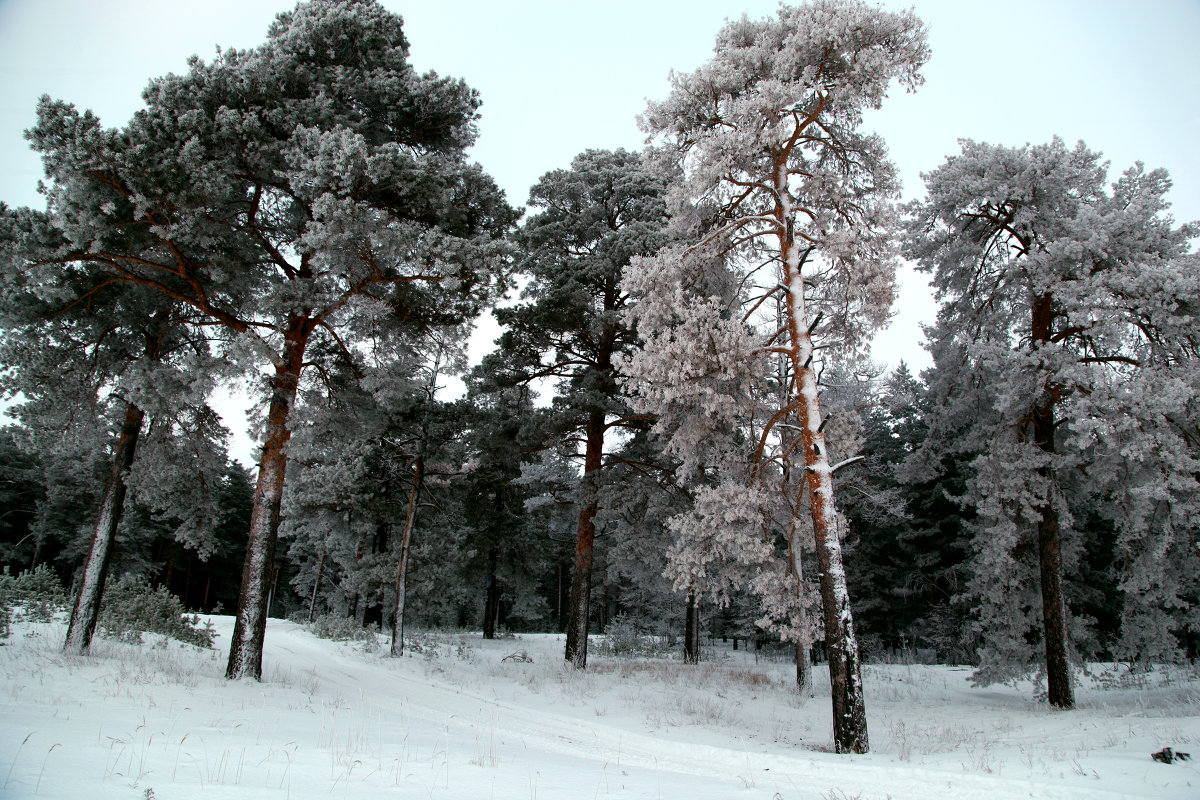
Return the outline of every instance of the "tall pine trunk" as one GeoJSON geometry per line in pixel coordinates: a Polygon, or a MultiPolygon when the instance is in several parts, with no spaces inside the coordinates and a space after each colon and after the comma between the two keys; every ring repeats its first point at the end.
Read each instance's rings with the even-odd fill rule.
{"type": "Polygon", "coordinates": [[[125,477],[132,465],[145,416],[144,412],[136,405],[127,402],[125,416],[119,435],[92,542],[80,582],[63,650],[70,654],[83,654],[89,649],[97,622],[114,539],[122,515],[126,491],[125,477]]]}
{"type": "Polygon", "coordinates": [[[700,659],[700,601],[693,588],[689,590],[687,596],[684,642],[684,663],[689,664],[698,664],[700,659]]]}
{"type": "Polygon", "coordinates": [[[404,632],[408,563],[413,531],[415,526],[415,517],[424,476],[423,457],[417,456],[414,463],[410,496],[401,540],[400,555],[397,571],[395,588],[396,592],[396,603],[394,611],[390,654],[395,657],[403,654],[404,644],[404,632]]]}
{"type": "Polygon", "coordinates": [[[260,681],[262,672],[262,657],[268,608],[268,598],[273,572],[287,462],[287,445],[290,438],[289,420],[297,395],[306,344],[315,322],[307,317],[298,317],[289,321],[285,334],[282,360],[276,366],[250,524],[250,528],[226,675],[230,679],[250,677],[260,681]]]}
{"type": "Polygon", "coordinates": [[[585,466],[581,484],[580,512],[578,521],[573,575],[570,590],[565,659],[579,668],[586,668],[589,620],[589,607],[595,531],[594,523],[598,508],[597,485],[602,464],[605,415],[603,411],[591,411],[586,429],[585,454],[585,466]]]}
{"type": "Polygon", "coordinates": [[[488,553],[487,581],[483,625],[483,638],[490,640],[495,638],[499,612],[500,589],[497,576],[498,550],[493,547],[488,553]]]}
{"type": "Polygon", "coordinates": [[[779,228],[780,255],[784,268],[783,284],[787,299],[788,355],[792,363],[797,392],[796,403],[815,540],[831,685],[835,750],[839,753],[866,753],[869,747],[860,657],[852,616],[838,528],[838,517],[833,495],[832,470],[824,437],[816,373],[812,366],[814,351],[805,302],[805,282],[801,274],[802,255],[795,241],[785,156],[777,160],[774,177],[776,192],[780,204],[776,211],[779,228]]]}
{"type": "MultiPolygon", "coordinates": [[[[1042,467],[1038,472],[1046,490],[1045,500],[1039,509],[1040,517],[1037,528],[1047,678],[1048,702],[1059,709],[1073,709],[1075,705],[1068,652],[1067,612],[1064,594],[1060,521],[1055,502],[1054,476],[1050,467],[1042,467]]],[[[1034,411],[1032,417],[1032,436],[1035,445],[1045,453],[1055,453],[1054,437],[1056,425],[1054,409],[1056,396],[1047,386],[1047,397],[1034,411]]],[[[1050,342],[1052,333],[1053,297],[1048,293],[1037,299],[1032,310],[1032,340],[1035,348],[1044,346],[1050,342]]]]}

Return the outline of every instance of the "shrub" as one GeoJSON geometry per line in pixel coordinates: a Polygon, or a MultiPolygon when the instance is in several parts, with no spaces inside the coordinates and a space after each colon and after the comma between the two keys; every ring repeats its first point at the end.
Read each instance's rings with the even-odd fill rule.
{"type": "Polygon", "coordinates": [[[597,644],[596,651],[598,655],[629,658],[642,657],[661,657],[669,655],[672,648],[660,637],[645,634],[638,626],[623,615],[619,615],[606,627],[604,635],[597,644]]]}
{"type": "Polygon", "coordinates": [[[306,625],[312,634],[319,637],[336,641],[365,641],[375,638],[375,633],[360,625],[354,618],[327,614],[318,617],[306,625]]]}
{"type": "Polygon", "coordinates": [[[67,609],[66,594],[56,574],[47,565],[39,565],[14,577],[5,570],[0,576],[0,638],[8,638],[10,622],[25,618],[33,621],[48,622],[56,613],[67,609]]]}
{"type": "Polygon", "coordinates": [[[164,587],[154,590],[143,580],[126,575],[108,586],[104,592],[98,623],[106,635],[133,643],[140,643],[142,633],[157,633],[200,647],[211,648],[215,633],[207,622],[200,628],[200,618],[195,615],[188,616],[178,598],[164,587]]]}

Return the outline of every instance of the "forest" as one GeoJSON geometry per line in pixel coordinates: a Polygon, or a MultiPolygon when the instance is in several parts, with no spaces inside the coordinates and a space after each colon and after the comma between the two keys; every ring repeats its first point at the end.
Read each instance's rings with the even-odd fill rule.
{"type": "Polygon", "coordinates": [[[258,48],[229,50],[146,84],[143,109],[114,129],[64,99],[43,97],[27,139],[43,160],[45,209],[0,207],[0,388],[8,405],[0,442],[0,562],[7,576],[50,569],[70,600],[66,652],[86,654],[99,630],[105,590],[134,581],[171,594],[187,612],[234,615],[226,677],[262,679],[267,619],[350,621],[388,636],[392,657],[405,654],[407,630],[481,631],[487,641],[519,633],[565,633],[564,661],[584,671],[598,636],[655,640],[695,667],[717,641],[794,658],[797,692],[812,694],[814,664],[828,669],[836,753],[869,751],[862,664],[901,657],[969,667],[975,687],[1033,679],[1052,708],[1073,709],[1077,678],[1086,663],[1193,664],[1200,650],[1200,284],[1199,227],[1170,216],[1168,174],[1136,163],[1115,171],[1085,143],[993,144],[968,140],[925,174],[925,198],[903,204],[885,142],[863,123],[895,91],[919,91],[929,50],[922,20],[852,0],[811,0],[764,19],[734,18],[718,33],[712,58],[644,110],[645,150],[588,150],[538,180],[522,212],[466,154],[477,135],[480,96],[462,80],[412,68],[402,19],[372,0],[310,0],[279,16],[258,48]],[[893,313],[901,263],[929,275],[940,309],[927,334],[931,368],[873,364],[867,346],[893,313]],[[231,385],[250,393],[259,448],[255,470],[233,461],[213,393],[231,385]],[[481,360],[468,357],[472,330],[490,313],[501,331],[481,360]]]}

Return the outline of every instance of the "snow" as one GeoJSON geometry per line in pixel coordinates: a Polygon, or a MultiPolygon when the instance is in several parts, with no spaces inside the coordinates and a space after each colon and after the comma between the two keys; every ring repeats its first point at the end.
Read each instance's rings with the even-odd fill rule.
{"type": "Polygon", "coordinates": [[[484,642],[478,634],[415,634],[410,641],[424,650],[396,660],[356,644],[319,640],[295,623],[269,620],[262,682],[223,678],[232,617],[216,616],[217,650],[207,651],[150,637],[140,647],[97,637],[90,657],[62,655],[63,624],[18,623],[0,653],[0,796],[7,798],[210,798],[357,798],[370,796],[452,798],[761,798],[768,800],[867,798],[1194,798],[1200,795],[1200,678],[1161,670],[1133,687],[1113,688],[1096,679],[1081,680],[1078,710],[1059,713],[1034,700],[1032,686],[970,689],[967,669],[917,665],[867,665],[864,671],[873,752],[866,755],[833,755],[827,675],[817,667],[815,699],[796,695],[793,665],[708,645],[698,667],[667,660],[623,660],[593,655],[585,672],[562,665],[563,637],[537,634],[484,642]],[[1167,746],[1197,755],[1195,761],[1160,764],[1149,755],[1167,746]],[[533,662],[503,659],[524,651],[533,662]]]}

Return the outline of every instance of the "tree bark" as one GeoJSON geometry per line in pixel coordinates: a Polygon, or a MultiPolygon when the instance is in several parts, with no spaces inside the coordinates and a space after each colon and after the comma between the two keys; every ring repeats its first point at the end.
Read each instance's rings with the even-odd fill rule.
{"type": "Polygon", "coordinates": [[[795,662],[797,690],[802,696],[814,697],[812,666],[808,643],[801,641],[795,641],[795,662]]]}
{"type": "Polygon", "coordinates": [[[409,502],[401,542],[399,563],[397,567],[396,586],[396,605],[394,611],[390,654],[394,657],[402,656],[404,647],[404,631],[408,561],[415,522],[415,517],[424,476],[422,456],[417,456],[414,463],[409,502]]]}
{"type": "Polygon", "coordinates": [[[226,674],[229,679],[248,677],[261,681],[263,649],[267,616],[267,602],[274,565],[282,499],[288,458],[287,449],[290,433],[288,425],[297,394],[307,339],[316,323],[306,316],[291,319],[285,332],[283,357],[276,367],[251,517],[249,534],[226,674]]]}
{"type": "Polygon", "coordinates": [[[684,663],[689,664],[698,664],[700,659],[700,604],[699,599],[693,589],[689,589],[687,597],[684,642],[684,663]]]}
{"type": "Polygon", "coordinates": [[[500,591],[496,573],[498,558],[498,552],[497,548],[490,548],[488,556],[487,581],[483,625],[483,638],[490,640],[495,638],[499,606],[500,591]]]}
{"type": "Polygon", "coordinates": [[[774,180],[780,204],[776,211],[779,227],[780,254],[784,267],[784,287],[787,299],[788,355],[792,362],[797,392],[796,400],[818,564],[831,685],[835,750],[839,753],[866,753],[869,747],[859,651],[854,628],[838,529],[838,517],[833,495],[832,472],[821,424],[822,420],[816,374],[811,365],[814,353],[805,303],[805,283],[801,274],[802,255],[795,241],[787,181],[786,161],[784,157],[777,161],[774,180]]]}
{"type": "Polygon", "coordinates": [[[604,426],[604,411],[591,411],[586,428],[585,465],[581,483],[580,509],[577,532],[574,567],[570,591],[565,659],[578,668],[586,668],[588,636],[590,591],[595,531],[594,523],[598,508],[597,483],[602,465],[604,426]]]}
{"type": "MultiPolygon", "coordinates": [[[[1054,474],[1049,466],[1038,470],[1046,490],[1044,503],[1038,509],[1040,516],[1037,528],[1047,678],[1048,700],[1051,705],[1064,710],[1073,709],[1075,705],[1068,652],[1067,616],[1063,582],[1060,520],[1055,503],[1054,474]]],[[[1043,403],[1033,411],[1032,435],[1035,445],[1048,455],[1055,452],[1054,436],[1056,425],[1054,409],[1056,397],[1049,390],[1043,403]]],[[[1035,349],[1050,343],[1053,318],[1053,297],[1047,292],[1035,302],[1032,311],[1032,339],[1035,349]]]]}
{"type": "Polygon", "coordinates": [[[98,619],[100,605],[116,532],[122,515],[126,491],[125,477],[133,463],[136,449],[145,417],[144,412],[134,404],[127,403],[125,416],[119,435],[91,546],[84,567],[64,646],[64,653],[81,655],[89,649],[98,619]]]}
{"type": "Polygon", "coordinates": [[[323,574],[323,567],[326,556],[326,551],[323,547],[316,568],[316,575],[314,580],[314,584],[310,600],[310,604],[307,617],[307,621],[311,623],[314,619],[315,605],[319,589],[323,574]]]}
{"type": "Polygon", "coordinates": [[[797,689],[801,694],[811,697],[814,693],[810,647],[811,643],[808,633],[808,627],[804,599],[803,569],[800,555],[799,544],[796,540],[796,530],[793,524],[790,546],[790,559],[792,571],[797,581],[799,606],[797,623],[802,637],[795,642],[795,660],[797,689]]]}

